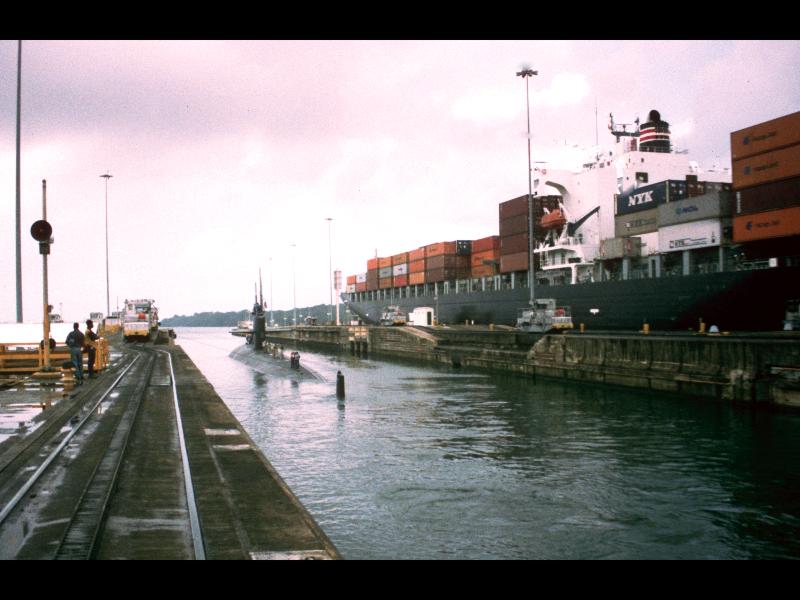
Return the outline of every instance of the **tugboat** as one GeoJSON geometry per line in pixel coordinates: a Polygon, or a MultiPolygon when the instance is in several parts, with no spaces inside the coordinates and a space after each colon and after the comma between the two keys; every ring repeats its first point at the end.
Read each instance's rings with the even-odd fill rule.
{"type": "Polygon", "coordinates": [[[516,326],[520,331],[546,333],[546,332],[572,329],[573,325],[570,308],[566,306],[556,306],[556,299],[548,298],[546,299],[536,299],[533,307],[524,308],[519,310],[516,326]]]}

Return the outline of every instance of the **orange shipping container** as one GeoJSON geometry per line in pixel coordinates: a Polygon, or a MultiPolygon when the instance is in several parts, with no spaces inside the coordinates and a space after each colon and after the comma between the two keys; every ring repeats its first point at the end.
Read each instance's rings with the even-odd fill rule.
{"type": "Polygon", "coordinates": [[[800,144],[800,111],[742,129],[731,133],[731,155],[733,160],[737,160],[790,145],[800,144]]]}
{"type": "Polygon", "coordinates": [[[480,240],[474,240],[472,244],[472,250],[473,254],[490,250],[495,249],[499,249],[499,236],[489,236],[489,237],[478,239],[480,240]]]}
{"type": "MultiPolygon", "coordinates": [[[[409,275],[409,284],[414,285],[425,284],[425,275],[424,271],[421,272],[411,272],[409,275]]],[[[416,261],[419,262],[425,262],[423,261],[416,261]]]]}
{"type": "Polygon", "coordinates": [[[392,266],[403,264],[408,262],[408,258],[409,252],[405,252],[392,256],[392,266]]]}
{"type": "Polygon", "coordinates": [[[733,161],[733,169],[732,180],[734,189],[740,189],[755,185],[776,181],[800,175],[800,144],[742,159],[733,161]]]}
{"type": "Polygon", "coordinates": [[[471,278],[492,277],[495,273],[495,266],[473,266],[471,272],[471,278]]]}
{"type": "Polygon", "coordinates": [[[507,273],[517,271],[525,271],[529,269],[528,260],[528,252],[521,252],[519,253],[506,255],[502,255],[500,269],[501,273],[507,273]]]}
{"type": "Polygon", "coordinates": [[[357,283],[356,286],[356,291],[358,292],[362,292],[367,291],[367,286],[366,282],[362,283],[357,283]]]}
{"type": "Polygon", "coordinates": [[[380,269],[393,266],[392,265],[392,258],[390,257],[386,257],[382,258],[378,258],[378,265],[379,269],[380,269]]]}
{"type": "Polygon", "coordinates": [[[747,215],[735,216],[733,223],[733,236],[734,242],[741,242],[795,235],[800,235],[800,207],[790,208],[747,215]]]}
{"type": "Polygon", "coordinates": [[[356,275],[351,275],[353,276],[348,276],[346,281],[348,285],[356,284],[356,275]]]}
{"type": "Polygon", "coordinates": [[[378,258],[373,258],[368,260],[367,265],[367,271],[376,270],[380,267],[378,265],[379,263],[378,258]]]}
{"type": "Polygon", "coordinates": [[[416,260],[409,263],[408,272],[412,273],[425,272],[425,260],[416,260]]]}
{"type": "Polygon", "coordinates": [[[425,253],[426,257],[438,256],[444,254],[456,254],[457,245],[456,242],[439,242],[441,243],[436,243],[425,246],[425,253]]]}
{"type": "Polygon", "coordinates": [[[409,254],[408,259],[409,263],[420,260],[423,260],[425,257],[425,247],[420,247],[420,248],[413,250],[408,253],[409,254]]]}
{"type": "Polygon", "coordinates": [[[393,283],[392,277],[388,277],[390,278],[383,278],[379,279],[379,289],[388,289],[392,287],[392,281],[393,283]]]}
{"type": "Polygon", "coordinates": [[[484,261],[499,261],[500,257],[499,249],[494,250],[490,250],[471,254],[471,265],[473,268],[477,266],[484,266],[484,261]]]}
{"type": "Polygon", "coordinates": [[[408,275],[400,275],[398,276],[394,276],[393,281],[393,285],[396,287],[400,287],[407,286],[409,283],[408,275]]]}

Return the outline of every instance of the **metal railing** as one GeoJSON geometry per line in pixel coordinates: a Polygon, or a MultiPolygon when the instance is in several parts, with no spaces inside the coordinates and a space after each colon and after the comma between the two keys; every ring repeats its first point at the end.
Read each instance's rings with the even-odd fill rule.
{"type": "MultiPolygon", "coordinates": [[[[39,342],[6,342],[0,344],[0,373],[15,373],[26,374],[40,371],[45,365],[44,349],[39,342]]],[[[99,372],[107,368],[110,360],[110,354],[108,340],[101,337],[96,341],[97,347],[94,369],[99,372]]],[[[57,344],[54,349],[50,351],[50,365],[58,368],[62,364],[71,360],[69,348],[65,345],[57,344]]],[[[83,357],[84,363],[88,355],[84,353],[83,357]]]]}

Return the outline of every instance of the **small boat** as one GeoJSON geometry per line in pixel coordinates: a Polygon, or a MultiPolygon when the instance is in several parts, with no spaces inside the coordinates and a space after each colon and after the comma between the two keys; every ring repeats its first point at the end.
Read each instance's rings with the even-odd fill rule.
{"type": "Polygon", "coordinates": [[[527,307],[519,310],[519,315],[517,319],[517,329],[527,332],[539,332],[544,333],[555,330],[561,330],[572,329],[573,325],[570,308],[566,306],[557,306],[555,299],[535,299],[535,307],[527,307]]]}
{"type": "Polygon", "coordinates": [[[551,229],[563,227],[567,223],[567,219],[560,208],[543,215],[540,224],[541,228],[546,229],[551,229]]]}

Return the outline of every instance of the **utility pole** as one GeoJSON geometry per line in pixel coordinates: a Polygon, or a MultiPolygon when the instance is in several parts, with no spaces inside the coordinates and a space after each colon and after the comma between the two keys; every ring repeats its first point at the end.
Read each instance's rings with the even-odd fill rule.
{"type": "Polygon", "coordinates": [[[23,322],[22,291],[21,237],[21,205],[20,182],[20,140],[21,118],[21,39],[18,44],[17,94],[16,137],[16,296],[17,310],[16,315],[18,324],[23,322]]]}
{"type": "Polygon", "coordinates": [[[532,76],[538,75],[538,72],[530,69],[524,69],[515,75],[523,77],[526,83],[527,124],[528,169],[528,179],[529,189],[528,200],[529,238],[529,272],[530,306],[534,308],[535,304],[534,281],[535,283],[534,258],[534,220],[533,207],[532,184],[531,179],[532,175],[531,162],[531,145],[530,122],[529,93],[528,79],[532,76]]]}

